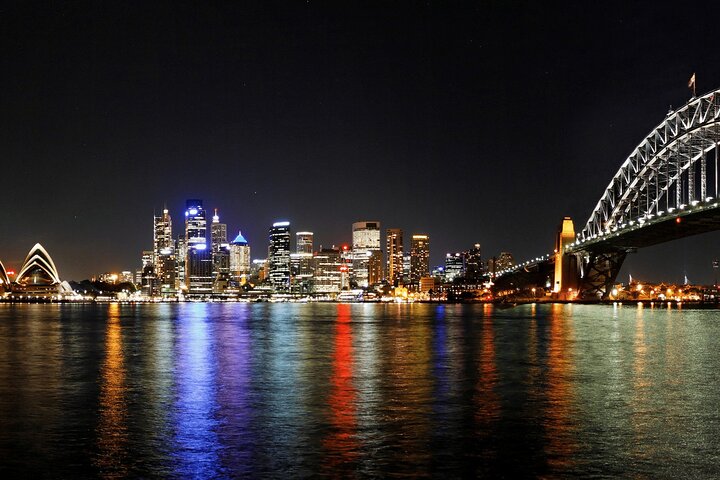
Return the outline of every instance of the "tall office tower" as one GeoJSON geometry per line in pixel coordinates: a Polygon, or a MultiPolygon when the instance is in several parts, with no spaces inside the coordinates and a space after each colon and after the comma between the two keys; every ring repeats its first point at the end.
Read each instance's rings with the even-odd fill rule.
{"type": "Polygon", "coordinates": [[[387,229],[386,234],[386,251],[387,259],[386,263],[387,267],[386,279],[390,284],[397,285],[402,282],[403,272],[403,233],[401,229],[387,229]]]}
{"type": "Polygon", "coordinates": [[[306,282],[313,276],[313,232],[305,232],[296,232],[296,253],[292,255],[292,262],[294,266],[293,274],[296,278],[297,282],[301,283],[306,282]]]}
{"type": "Polygon", "coordinates": [[[186,288],[186,281],[185,272],[187,252],[187,242],[184,233],[179,235],[175,242],[175,253],[176,259],[175,266],[176,270],[175,272],[176,284],[175,286],[176,290],[186,288]]]}
{"type": "Polygon", "coordinates": [[[314,292],[321,294],[336,294],[340,292],[344,286],[347,286],[347,264],[343,261],[341,250],[336,248],[326,249],[321,248],[314,257],[314,274],[312,282],[314,292]]]}
{"type": "Polygon", "coordinates": [[[219,216],[216,209],[215,209],[212,221],[211,228],[211,243],[213,250],[214,250],[221,245],[227,243],[227,225],[223,223],[220,223],[219,216]]]}
{"type": "Polygon", "coordinates": [[[175,280],[176,275],[175,268],[176,258],[174,244],[174,240],[172,237],[172,222],[171,217],[167,208],[164,208],[162,216],[154,216],[154,241],[153,260],[156,280],[153,290],[153,295],[159,295],[168,296],[176,293],[175,280]]]}
{"type": "Polygon", "coordinates": [[[213,276],[216,280],[221,276],[227,277],[230,273],[230,251],[229,244],[227,240],[227,225],[220,222],[216,208],[215,210],[211,225],[211,243],[213,270],[213,276]]]}
{"type": "Polygon", "coordinates": [[[246,283],[250,270],[250,264],[251,260],[250,253],[250,247],[247,241],[240,231],[235,238],[230,244],[230,268],[231,274],[236,280],[242,284],[246,283]]]}
{"type": "Polygon", "coordinates": [[[353,223],[352,228],[352,255],[351,253],[353,277],[359,287],[367,287],[379,281],[381,276],[380,223],[363,221],[353,223]]]}
{"type": "Polygon", "coordinates": [[[142,252],[142,263],[140,279],[141,291],[144,296],[150,296],[152,295],[155,282],[155,274],[153,262],[153,250],[146,250],[142,252]]]}
{"type": "Polygon", "coordinates": [[[450,254],[452,253],[446,253],[444,273],[446,282],[452,282],[464,276],[464,260],[465,256],[460,253],[450,254]]]}
{"type": "Polygon", "coordinates": [[[411,260],[411,256],[408,252],[408,254],[403,255],[403,265],[402,284],[409,284],[410,282],[411,260]]]}
{"type": "Polygon", "coordinates": [[[482,277],[484,272],[482,259],[481,256],[481,245],[477,243],[470,249],[463,253],[465,268],[464,277],[467,283],[471,283],[476,284],[482,282],[482,277]]]}
{"type": "Polygon", "coordinates": [[[288,291],[290,286],[290,223],[286,221],[274,223],[269,232],[269,247],[268,254],[269,276],[271,285],[278,291],[288,291]]]}
{"type": "Polygon", "coordinates": [[[429,236],[422,234],[416,234],[412,236],[411,243],[411,255],[410,278],[410,282],[415,285],[419,285],[420,278],[429,276],[430,271],[429,266],[429,236]]]}
{"type": "Polygon", "coordinates": [[[296,253],[306,253],[313,254],[313,240],[314,236],[313,232],[303,231],[305,232],[296,232],[296,253]]]}
{"type": "Polygon", "coordinates": [[[208,245],[206,213],[202,206],[202,200],[192,199],[186,202],[185,222],[186,258],[185,278],[189,296],[202,296],[212,293],[213,275],[212,252],[208,245]]]}

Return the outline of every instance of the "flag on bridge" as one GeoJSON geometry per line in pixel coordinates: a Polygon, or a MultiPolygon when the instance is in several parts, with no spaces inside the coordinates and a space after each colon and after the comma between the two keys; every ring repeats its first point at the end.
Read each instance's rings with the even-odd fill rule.
{"type": "Polygon", "coordinates": [[[693,93],[693,97],[696,96],[696,75],[697,74],[693,73],[688,83],[688,88],[691,88],[693,93]]]}

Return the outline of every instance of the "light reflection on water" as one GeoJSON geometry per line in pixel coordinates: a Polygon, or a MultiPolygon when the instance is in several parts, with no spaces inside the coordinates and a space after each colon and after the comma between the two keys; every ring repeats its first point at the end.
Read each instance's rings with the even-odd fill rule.
{"type": "Polygon", "coordinates": [[[716,311],[639,306],[526,305],[506,309],[485,305],[202,304],[169,305],[0,305],[0,474],[7,475],[74,477],[269,478],[318,475],[341,478],[404,476],[476,477],[481,476],[555,476],[713,477],[720,459],[720,418],[717,414],[717,393],[720,383],[720,322],[716,311]]]}

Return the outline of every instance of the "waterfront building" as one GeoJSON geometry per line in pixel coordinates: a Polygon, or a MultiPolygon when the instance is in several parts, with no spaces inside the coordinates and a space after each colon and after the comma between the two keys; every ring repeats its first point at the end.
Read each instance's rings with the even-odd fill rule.
{"type": "Polygon", "coordinates": [[[429,236],[424,234],[413,234],[411,240],[411,254],[410,277],[410,283],[415,286],[419,286],[420,278],[429,276],[430,271],[429,266],[429,236]]]}
{"type": "Polygon", "coordinates": [[[142,252],[141,263],[141,272],[139,284],[141,288],[141,291],[144,296],[152,296],[156,289],[156,279],[153,260],[154,256],[153,250],[146,250],[142,252]]]}
{"type": "Polygon", "coordinates": [[[196,199],[191,199],[186,201],[185,222],[185,239],[186,243],[185,276],[188,296],[202,297],[212,293],[213,275],[212,250],[208,244],[206,212],[202,204],[202,200],[196,199]]]}
{"type": "Polygon", "coordinates": [[[286,221],[274,223],[269,232],[269,246],[268,255],[269,277],[271,285],[278,291],[288,291],[290,286],[290,223],[286,221]]]}
{"type": "Polygon", "coordinates": [[[172,220],[167,208],[165,207],[161,216],[154,216],[153,262],[155,280],[152,287],[152,294],[166,296],[174,294],[176,290],[175,280],[176,276],[176,263],[174,243],[172,235],[172,220]]]}
{"type": "Polygon", "coordinates": [[[436,279],[431,276],[424,276],[419,279],[418,286],[418,290],[422,293],[428,293],[435,290],[436,284],[436,279]]]}
{"type": "Polygon", "coordinates": [[[451,283],[457,279],[462,278],[465,272],[465,267],[464,262],[465,256],[458,252],[454,254],[448,253],[447,252],[445,260],[445,266],[444,270],[445,274],[445,281],[451,283]]]}
{"type": "Polygon", "coordinates": [[[0,260],[0,293],[10,292],[11,288],[11,283],[7,272],[4,266],[0,260]]]}
{"type": "Polygon", "coordinates": [[[374,221],[353,222],[352,229],[352,248],[351,261],[352,265],[353,279],[357,286],[365,288],[380,281],[382,274],[382,258],[381,247],[380,222],[374,221]]]}
{"type": "Polygon", "coordinates": [[[318,294],[326,294],[333,295],[338,293],[344,288],[349,288],[348,267],[343,259],[341,250],[336,248],[322,248],[314,255],[315,269],[312,284],[313,291],[318,294]]]}
{"type": "Polygon", "coordinates": [[[238,234],[230,244],[230,271],[235,280],[241,284],[246,283],[247,277],[250,273],[250,264],[251,260],[250,251],[250,247],[248,242],[240,230],[238,234]]]}
{"type": "Polygon", "coordinates": [[[386,253],[387,257],[386,264],[386,280],[392,285],[396,286],[402,282],[403,272],[403,234],[402,229],[392,228],[386,230],[386,253]]]}
{"type": "MultiPolygon", "coordinates": [[[[11,286],[11,290],[15,293],[48,297],[65,293],[69,290],[64,287],[61,281],[56,267],[51,257],[41,244],[36,243],[30,250],[25,259],[11,286]]],[[[0,280],[5,284],[9,283],[8,273],[0,263],[0,280]]]]}

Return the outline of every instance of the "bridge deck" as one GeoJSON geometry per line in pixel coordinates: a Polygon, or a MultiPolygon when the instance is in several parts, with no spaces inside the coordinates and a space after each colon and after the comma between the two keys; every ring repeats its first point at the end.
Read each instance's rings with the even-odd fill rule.
{"type": "Polygon", "coordinates": [[[644,225],[636,225],[569,248],[567,252],[579,253],[584,251],[599,252],[625,251],[654,245],[685,237],[713,231],[720,230],[720,207],[716,204],[705,206],[699,206],[687,211],[682,211],[679,215],[676,210],[672,215],[656,218],[644,225]]]}

